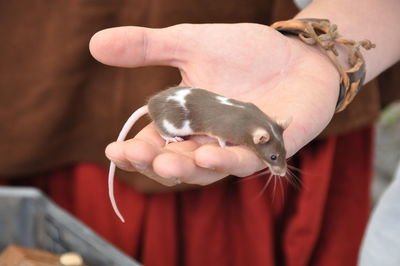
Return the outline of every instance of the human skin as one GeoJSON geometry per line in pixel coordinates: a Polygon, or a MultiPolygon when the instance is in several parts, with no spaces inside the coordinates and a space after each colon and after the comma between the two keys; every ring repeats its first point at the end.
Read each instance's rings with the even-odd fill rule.
{"type": "MultiPolygon", "coordinates": [[[[322,131],[332,118],[338,97],[339,75],[334,66],[324,54],[316,48],[306,45],[296,38],[284,36],[267,26],[256,24],[182,24],[162,29],[152,29],[140,27],[121,27],[104,30],[95,34],[90,43],[91,53],[97,60],[105,64],[122,67],[135,67],[155,65],[164,65],[176,67],[180,70],[182,78],[181,85],[203,88],[231,98],[254,103],[263,111],[270,116],[282,119],[292,116],[293,121],[284,133],[285,146],[289,157],[294,154],[322,131]]],[[[107,157],[116,163],[117,167],[129,171],[138,171],[150,178],[166,186],[173,186],[180,182],[188,184],[207,185],[217,181],[229,175],[247,176],[265,167],[263,163],[250,149],[241,146],[221,147],[203,138],[165,145],[164,141],[156,131],[154,125],[150,124],[140,131],[134,139],[110,144],[106,150],[107,157]]],[[[363,19],[367,13],[369,18],[378,10],[380,15],[385,17],[385,24],[399,25],[399,19],[393,10],[400,10],[399,1],[393,0],[386,1],[384,9],[377,0],[353,1],[322,1],[315,1],[308,7],[297,15],[297,17],[326,17],[339,26],[339,31],[343,36],[358,40],[366,38],[377,44],[377,49],[364,53],[367,63],[367,81],[377,75],[400,58],[397,47],[400,43],[400,34],[391,32],[374,19],[363,19]],[[392,42],[387,42],[387,38],[390,33],[392,42]],[[358,22],[363,21],[362,27],[358,22]],[[340,7],[341,12],[336,11],[340,7]]]]}

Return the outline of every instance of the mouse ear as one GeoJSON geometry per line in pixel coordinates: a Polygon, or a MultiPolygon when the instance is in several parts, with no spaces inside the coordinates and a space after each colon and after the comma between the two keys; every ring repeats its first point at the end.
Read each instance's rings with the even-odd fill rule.
{"type": "Polygon", "coordinates": [[[293,118],[294,117],[290,116],[289,117],[283,120],[281,119],[277,119],[276,122],[283,130],[287,129],[291,122],[292,122],[293,118]]]}
{"type": "Polygon", "coordinates": [[[270,136],[268,132],[266,130],[262,129],[257,129],[253,134],[253,142],[256,144],[263,144],[268,142],[270,138],[270,136]]]}

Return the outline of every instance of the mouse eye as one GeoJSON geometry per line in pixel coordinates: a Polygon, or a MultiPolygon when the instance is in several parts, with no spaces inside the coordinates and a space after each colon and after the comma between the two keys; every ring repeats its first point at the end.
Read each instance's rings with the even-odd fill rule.
{"type": "Polygon", "coordinates": [[[274,161],[277,160],[278,156],[274,154],[270,156],[270,159],[274,161]]]}

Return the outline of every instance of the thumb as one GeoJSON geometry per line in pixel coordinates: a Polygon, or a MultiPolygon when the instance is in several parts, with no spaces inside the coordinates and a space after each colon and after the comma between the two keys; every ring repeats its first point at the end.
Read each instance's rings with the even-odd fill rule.
{"type": "Polygon", "coordinates": [[[173,27],[158,29],[153,29],[141,27],[129,26],[106,29],[98,32],[91,38],[89,45],[90,52],[95,59],[105,64],[110,65],[124,67],[136,67],[154,65],[166,65],[179,67],[181,61],[178,57],[179,39],[179,31],[177,27],[173,27]]]}

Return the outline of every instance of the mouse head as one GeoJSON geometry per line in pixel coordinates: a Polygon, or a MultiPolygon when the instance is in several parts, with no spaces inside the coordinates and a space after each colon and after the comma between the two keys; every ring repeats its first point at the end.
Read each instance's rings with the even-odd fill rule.
{"type": "Polygon", "coordinates": [[[273,175],[285,176],[287,171],[286,156],[286,151],[284,145],[282,133],[288,127],[292,119],[289,118],[285,120],[277,120],[276,123],[268,123],[268,126],[256,128],[252,133],[252,145],[258,154],[267,165],[273,175]]]}

